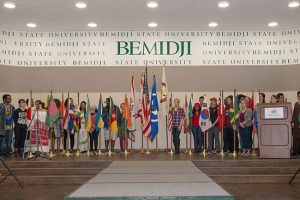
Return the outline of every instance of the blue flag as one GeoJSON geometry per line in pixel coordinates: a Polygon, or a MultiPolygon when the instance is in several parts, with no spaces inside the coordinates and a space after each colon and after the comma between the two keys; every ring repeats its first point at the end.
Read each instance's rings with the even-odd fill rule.
{"type": "Polygon", "coordinates": [[[150,115],[151,121],[151,132],[152,130],[151,139],[152,142],[155,138],[158,132],[158,103],[156,91],[156,80],[154,75],[153,80],[152,91],[150,107],[151,111],[151,117],[150,115]]]}
{"type": "Polygon", "coordinates": [[[100,95],[100,99],[99,99],[97,112],[95,124],[95,129],[98,133],[100,131],[103,125],[102,122],[102,116],[101,118],[102,114],[102,95],[100,95]]]}

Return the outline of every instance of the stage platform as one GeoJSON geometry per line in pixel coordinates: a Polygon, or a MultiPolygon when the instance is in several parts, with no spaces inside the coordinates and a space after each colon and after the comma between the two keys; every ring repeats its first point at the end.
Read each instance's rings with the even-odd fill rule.
{"type": "Polygon", "coordinates": [[[216,199],[220,200],[225,199],[234,199],[234,198],[200,170],[190,161],[114,161],[110,166],[105,169],[87,183],[82,186],[66,198],[68,200],[101,199],[207,199],[205,200],[216,199]]]}

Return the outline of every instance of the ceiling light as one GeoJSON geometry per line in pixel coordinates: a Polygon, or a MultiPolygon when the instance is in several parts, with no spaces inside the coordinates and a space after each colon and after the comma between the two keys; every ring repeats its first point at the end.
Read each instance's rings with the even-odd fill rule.
{"type": "Polygon", "coordinates": [[[5,8],[9,8],[12,9],[16,7],[16,4],[13,2],[4,2],[4,4],[3,4],[5,8]]]}
{"type": "Polygon", "coordinates": [[[84,2],[77,2],[75,6],[78,8],[81,8],[82,9],[87,7],[87,4],[84,2]]]}
{"type": "Polygon", "coordinates": [[[27,23],[27,27],[34,28],[37,26],[35,23],[27,23]]]}
{"type": "Polygon", "coordinates": [[[229,6],[229,2],[227,1],[221,1],[218,3],[218,7],[223,8],[225,8],[229,6]]]}
{"type": "Polygon", "coordinates": [[[93,22],[89,22],[91,23],[88,23],[88,27],[93,27],[91,28],[97,27],[97,24],[93,22]]]}
{"type": "Polygon", "coordinates": [[[279,24],[276,22],[271,22],[267,25],[270,27],[275,27],[279,24]]]}
{"type": "Polygon", "coordinates": [[[156,28],[158,24],[155,22],[150,22],[148,25],[148,26],[154,28],[155,26],[156,28]]]}
{"type": "Polygon", "coordinates": [[[214,27],[218,26],[218,23],[216,22],[211,22],[207,25],[210,27],[214,27]]]}
{"type": "Polygon", "coordinates": [[[299,7],[300,4],[299,1],[290,1],[288,5],[288,6],[292,8],[299,7]]]}
{"type": "Polygon", "coordinates": [[[147,7],[152,8],[156,8],[158,5],[159,4],[155,1],[150,1],[147,3],[147,7]]]}

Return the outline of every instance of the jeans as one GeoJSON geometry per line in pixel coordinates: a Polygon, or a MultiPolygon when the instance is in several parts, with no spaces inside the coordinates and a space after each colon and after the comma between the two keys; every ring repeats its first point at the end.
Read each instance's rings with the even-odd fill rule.
{"type": "Polygon", "coordinates": [[[12,144],[13,130],[6,130],[5,137],[5,141],[3,146],[1,147],[3,147],[3,151],[2,152],[7,155],[12,152],[12,144]]]}
{"type": "Polygon", "coordinates": [[[0,156],[3,156],[5,153],[5,147],[4,149],[5,141],[5,137],[4,136],[0,136],[0,156]]]}
{"type": "Polygon", "coordinates": [[[215,140],[215,149],[216,151],[220,151],[220,143],[219,132],[219,128],[216,126],[213,127],[208,130],[208,150],[210,153],[213,149],[213,145],[215,140]]]}
{"type": "Polygon", "coordinates": [[[69,150],[73,150],[74,146],[74,139],[75,133],[73,134],[70,133],[70,131],[68,135],[68,132],[65,128],[64,130],[64,149],[67,149],[67,140],[69,134],[70,139],[70,145],[69,150]]]}
{"type": "Polygon", "coordinates": [[[178,127],[173,127],[172,129],[173,141],[175,149],[175,153],[179,153],[180,151],[180,131],[178,127]]]}
{"type": "Polygon", "coordinates": [[[200,153],[198,152],[202,151],[203,141],[203,134],[201,129],[200,126],[194,126],[193,125],[192,130],[194,141],[194,150],[196,153],[200,153]]]}
{"type": "Polygon", "coordinates": [[[97,151],[98,149],[98,139],[99,131],[94,130],[90,135],[90,151],[95,151],[93,150],[97,151]]]}
{"type": "Polygon", "coordinates": [[[241,148],[244,150],[251,150],[252,148],[252,126],[246,126],[245,128],[239,127],[239,131],[241,142],[241,148]]]}

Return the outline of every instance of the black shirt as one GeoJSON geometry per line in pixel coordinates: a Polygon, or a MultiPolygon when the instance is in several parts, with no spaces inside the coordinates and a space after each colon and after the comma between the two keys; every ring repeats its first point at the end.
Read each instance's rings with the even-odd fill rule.
{"type": "MultiPolygon", "coordinates": [[[[211,107],[209,108],[210,114],[210,119],[212,124],[215,123],[216,119],[217,121],[218,115],[218,107],[217,106],[215,107],[211,107]]],[[[215,126],[218,126],[218,123],[216,123],[215,126]]]]}
{"type": "Polygon", "coordinates": [[[27,110],[26,109],[23,111],[19,108],[15,110],[13,115],[13,119],[16,127],[18,127],[27,128],[26,119],[27,110]]]}

